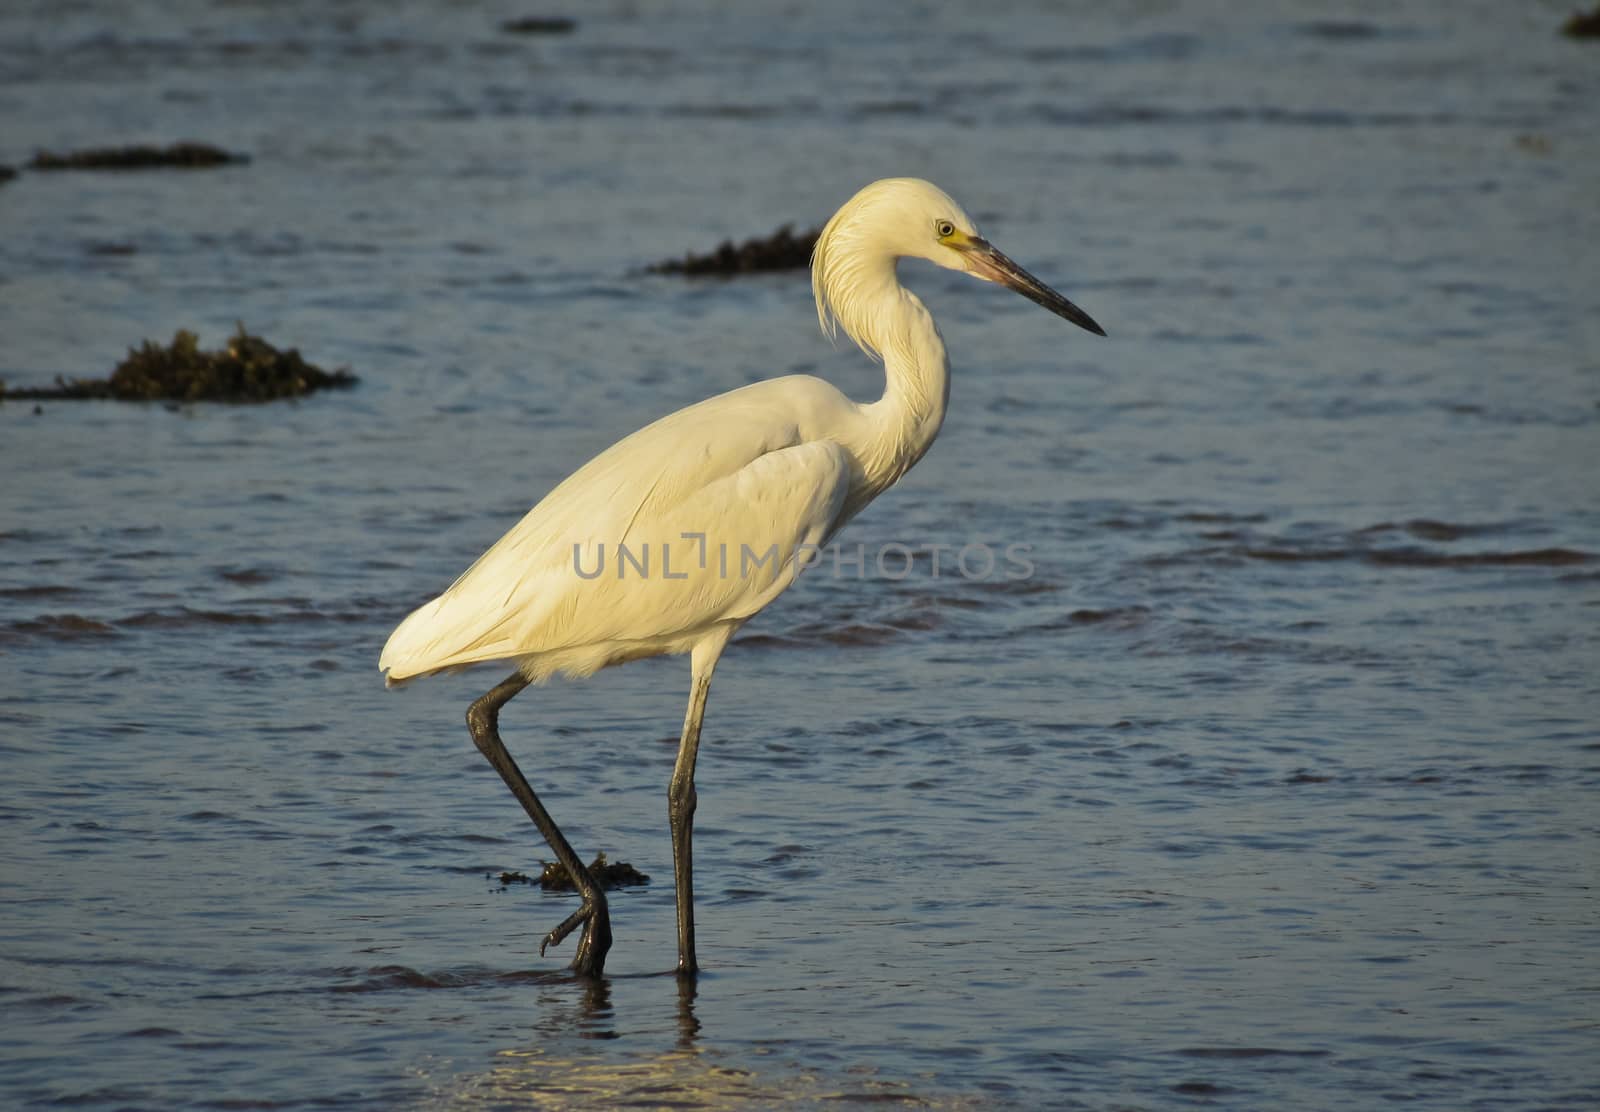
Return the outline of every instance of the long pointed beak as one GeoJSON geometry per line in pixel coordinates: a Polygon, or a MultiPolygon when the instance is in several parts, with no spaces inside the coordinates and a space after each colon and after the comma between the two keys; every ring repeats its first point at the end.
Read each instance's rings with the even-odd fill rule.
{"type": "Polygon", "coordinates": [[[1106,336],[1104,330],[1090,316],[1068,299],[1040,281],[984,239],[974,236],[969,238],[959,247],[967,255],[969,272],[975,276],[1010,288],[1061,317],[1097,335],[1106,336]]]}

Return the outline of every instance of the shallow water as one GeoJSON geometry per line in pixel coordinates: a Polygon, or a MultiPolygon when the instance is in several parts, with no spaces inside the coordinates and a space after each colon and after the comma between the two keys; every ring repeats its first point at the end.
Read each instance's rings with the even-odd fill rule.
{"type": "Polygon", "coordinates": [[[188,326],[214,346],[235,324],[364,378],[359,390],[269,407],[0,405],[1,1091],[10,1105],[90,1108],[803,1106],[886,1100],[933,1105],[1574,1108],[1596,1105],[1596,788],[1600,781],[1600,362],[1595,49],[1554,35],[1566,5],[1390,4],[1335,18],[1268,5],[1007,5],[859,17],[852,6],[586,5],[572,36],[523,39],[496,30],[519,10],[460,5],[176,3],[135,13],[91,0],[0,13],[0,161],[22,164],[34,150],[196,137],[252,155],[248,167],[174,174],[31,174],[0,186],[0,377],[16,385],[107,373],[126,346],[188,326]],[[665,794],[688,677],[682,660],[653,661],[524,694],[505,710],[504,736],[580,850],[630,861],[656,879],[612,897],[616,943],[601,985],[578,983],[536,945],[571,900],[491,879],[548,854],[464,732],[460,714],[501,672],[479,670],[385,692],[374,665],[385,636],[583,458],[664,411],[758,377],[814,371],[865,398],[880,372],[819,337],[803,275],[702,283],[641,273],[652,260],[822,217],[870,178],[926,175],[963,200],[995,241],[1105,324],[1106,342],[959,276],[905,268],[940,320],[956,367],[950,419],[933,453],[840,538],[840,551],[744,631],[719,668],[700,765],[696,849],[702,979],[686,994],[676,983],[665,794]]]}

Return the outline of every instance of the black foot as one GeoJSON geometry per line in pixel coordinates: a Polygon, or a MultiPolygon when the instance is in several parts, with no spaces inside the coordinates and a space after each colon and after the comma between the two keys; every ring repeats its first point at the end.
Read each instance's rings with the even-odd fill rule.
{"type": "Polygon", "coordinates": [[[540,955],[544,955],[547,947],[558,945],[571,933],[581,925],[583,929],[571,967],[578,975],[597,976],[603,972],[604,960],[613,942],[607,905],[602,898],[597,900],[585,900],[583,906],[545,936],[540,945],[540,955]]]}

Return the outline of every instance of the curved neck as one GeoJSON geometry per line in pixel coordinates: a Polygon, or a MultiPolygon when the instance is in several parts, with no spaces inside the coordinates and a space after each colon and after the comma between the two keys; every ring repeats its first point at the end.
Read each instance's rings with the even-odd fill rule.
{"type": "Polygon", "coordinates": [[[895,482],[926,453],[942,426],[948,403],[950,377],[946,350],[933,319],[919,298],[898,283],[892,262],[885,268],[884,283],[876,298],[867,299],[879,308],[867,321],[846,322],[846,327],[860,342],[881,354],[886,374],[886,390],[880,399],[861,408],[871,427],[872,440],[862,447],[860,457],[867,482],[875,494],[895,482]],[[860,333],[850,328],[851,322],[861,325],[860,333]]]}

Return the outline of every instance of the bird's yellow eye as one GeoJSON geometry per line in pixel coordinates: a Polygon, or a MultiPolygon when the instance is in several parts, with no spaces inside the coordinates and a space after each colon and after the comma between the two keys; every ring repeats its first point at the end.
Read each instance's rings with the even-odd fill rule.
{"type": "Polygon", "coordinates": [[[947,238],[953,235],[955,231],[953,223],[947,220],[938,220],[936,223],[936,233],[939,238],[947,238]]]}

